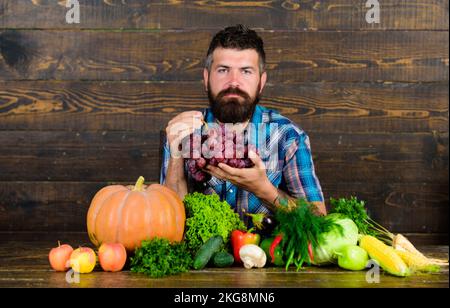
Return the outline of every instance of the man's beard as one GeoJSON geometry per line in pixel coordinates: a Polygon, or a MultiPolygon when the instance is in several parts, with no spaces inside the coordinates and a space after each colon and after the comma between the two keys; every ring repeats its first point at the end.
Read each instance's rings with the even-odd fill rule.
{"type": "Polygon", "coordinates": [[[261,84],[259,83],[253,100],[250,95],[238,88],[231,87],[220,92],[214,97],[208,81],[208,97],[213,114],[221,123],[241,123],[247,121],[252,115],[260,99],[259,93],[261,84]],[[237,97],[225,98],[226,94],[235,94],[241,96],[243,99],[242,103],[237,97]]]}

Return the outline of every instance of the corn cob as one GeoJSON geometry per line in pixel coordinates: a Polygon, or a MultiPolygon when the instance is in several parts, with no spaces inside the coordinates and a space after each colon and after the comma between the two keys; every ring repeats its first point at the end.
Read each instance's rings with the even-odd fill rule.
{"type": "Polygon", "coordinates": [[[434,272],[438,272],[441,268],[439,266],[435,264],[423,255],[421,256],[416,254],[409,251],[407,251],[395,249],[395,251],[408,266],[411,270],[416,271],[434,272]]]}
{"type": "Polygon", "coordinates": [[[410,274],[409,268],[401,258],[395,251],[392,247],[388,246],[379,240],[372,236],[368,235],[365,235],[361,237],[359,245],[368,252],[369,256],[373,259],[387,272],[393,275],[402,277],[407,276],[410,274]]]}

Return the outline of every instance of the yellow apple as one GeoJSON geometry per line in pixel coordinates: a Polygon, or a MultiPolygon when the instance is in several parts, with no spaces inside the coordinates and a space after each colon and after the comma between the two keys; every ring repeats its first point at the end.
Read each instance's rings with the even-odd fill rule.
{"type": "Polygon", "coordinates": [[[80,247],[72,252],[70,259],[70,265],[73,270],[78,273],[88,273],[92,272],[96,264],[96,255],[93,249],[86,247],[80,247]]]}

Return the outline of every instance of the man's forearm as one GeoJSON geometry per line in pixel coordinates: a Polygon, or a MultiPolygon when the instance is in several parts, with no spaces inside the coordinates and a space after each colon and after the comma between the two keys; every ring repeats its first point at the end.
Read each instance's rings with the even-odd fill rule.
{"type": "Polygon", "coordinates": [[[262,194],[258,197],[273,211],[275,211],[281,208],[285,209],[287,208],[291,208],[296,205],[295,204],[295,199],[285,192],[279,189],[272,185],[270,185],[272,186],[264,191],[266,192],[262,194]],[[287,202],[287,204],[285,203],[282,204],[282,202],[287,202]]]}
{"type": "MultiPolygon", "coordinates": [[[[296,198],[292,197],[287,193],[279,189],[272,185],[269,185],[272,187],[267,187],[258,197],[266,204],[267,204],[272,211],[275,211],[281,208],[291,208],[296,206],[296,198]]],[[[317,215],[327,215],[325,204],[322,202],[310,202],[315,206],[314,211],[317,215]]]]}
{"type": "Polygon", "coordinates": [[[168,166],[166,177],[165,185],[176,192],[182,200],[188,192],[187,183],[184,173],[184,158],[173,158],[171,157],[169,161],[168,166]]]}

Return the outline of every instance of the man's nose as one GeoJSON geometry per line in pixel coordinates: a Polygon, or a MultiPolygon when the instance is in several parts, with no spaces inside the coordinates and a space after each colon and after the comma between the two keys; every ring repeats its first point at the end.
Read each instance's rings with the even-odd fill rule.
{"type": "Polygon", "coordinates": [[[231,70],[229,75],[228,86],[237,87],[241,86],[240,85],[239,74],[239,72],[235,70],[231,70]]]}

